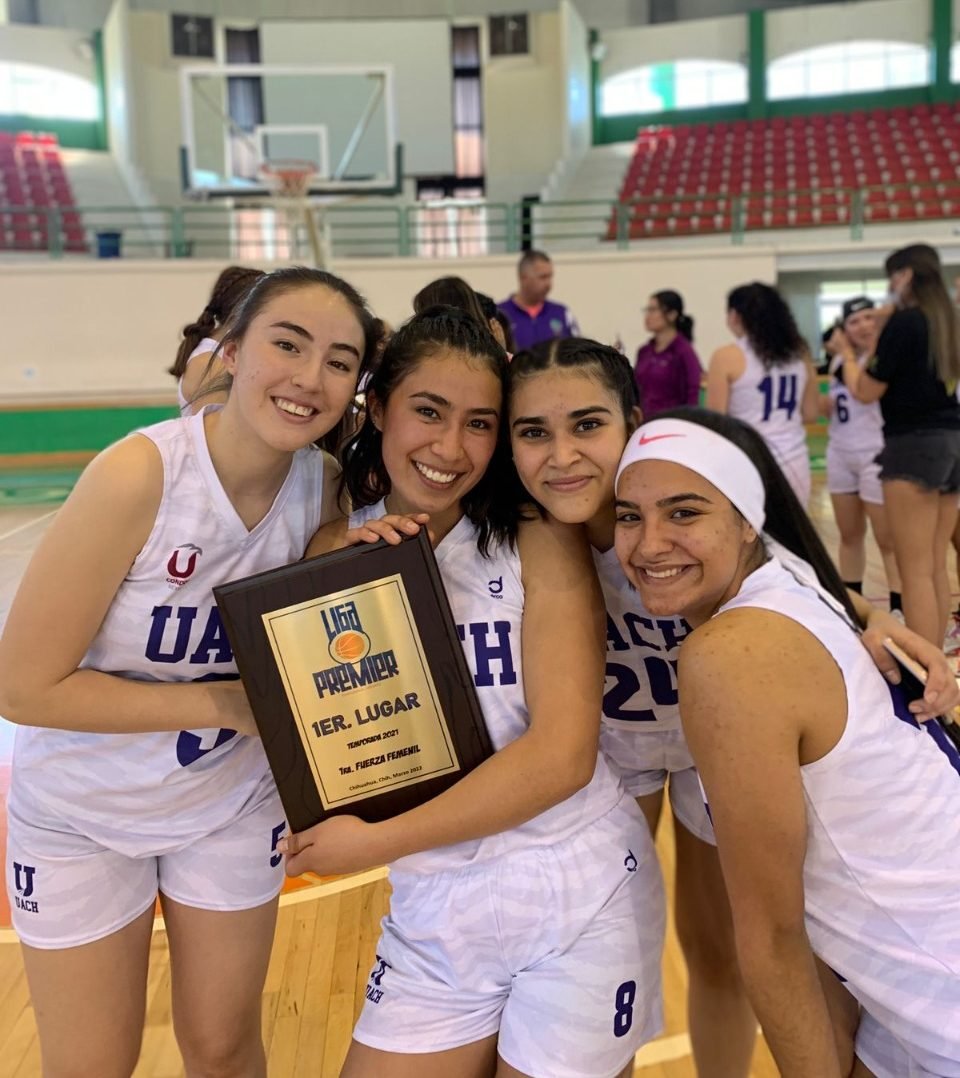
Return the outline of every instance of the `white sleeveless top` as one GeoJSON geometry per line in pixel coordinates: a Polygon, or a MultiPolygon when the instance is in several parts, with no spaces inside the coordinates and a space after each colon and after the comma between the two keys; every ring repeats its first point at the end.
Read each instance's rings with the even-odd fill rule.
{"type": "MultiPolygon", "coordinates": [[[[871,451],[878,455],[884,446],[882,415],[879,402],[866,404],[857,400],[844,385],[841,374],[838,370],[830,382],[829,394],[833,402],[828,428],[828,445],[831,449],[858,453],[871,451]]],[[[870,357],[864,356],[858,362],[862,370],[870,357]]]]}
{"type": "Polygon", "coordinates": [[[639,594],[628,582],[617,558],[615,548],[605,552],[593,551],[594,561],[603,592],[607,616],[607,656],[603,714],[603,724],[637,733],[681,728],[678,702],[677,665],[680,643],[691,631],[689,625],[680,617],[654,617],[644,609],[639,594]]]}
{"type": "MultiPolygon", "coordinates": [[[[201,414],[160,423],[137,432],[155,443],[163,462],[163,494],[153,529],[119,589],[80,666],[143,681],[179,682],[237,677],[236,665],[211,590],[215,585],[299,560],[320,522],[324,453],[311,447],[295,454],[287,477],[266,517],[249,532],[220,484],[209,455],[201,414]]],[[[10,801],[24,819],[63,819],[63,829],[77,831],[130,856],[154,854],[181,847],[230,823],[269,771],[260,741],[225,730],[108,734],[21,727],[17,729],[10,801]]]]}
{"type": "MultiPolygon", "coordinates": [[[[434,551],[492,742],[497,751],[524,734],[530,722],[524,693],[521,638],[524,597],[519,556],[506,542],[492,548],[491,557],[482,557],[477,547],[477,528],[464,516],[434,551]]],[[[391,868],[419,872],[443,871],[496,858],[517,850],[560,842],[610,812],[623,797],[618,778],[604,756],[600,753],[591,783],[564,801],[510,831],[408,856],[395,862],[391,868]]],[[[385,515],[384,501],[350,514],[350,527],[385,515]]]]}
{"type": "Polygon", "coordinates": [[[799,623],[820,641],[839,667],[847,689],[848,722],[838,744],[823,758],[801,768],[808,830],[804,874],[806,926],[814,952],[846,981],[846,985],[868,1013],[922,1057],[928,1051],[934,1074],[937,1056],[960,1062],[960,756],[936,725],[919,728],[902,705],[896,709],[892,691],[849,626],[812,588],[801,584],[774,558],[747,578],[738,594],[720,610],[755,607],[777,612],[799,623]]]}
{"type": "MultiPolygon", "coordinates": [[[[200,355],[214,353],[221,343],[211,337],[204,337],[190,354],[187,360],[187,368],[194,358],[200,355]]],[[[183,379],[182,375],[177,384],[177,393],[178,405],[181,415],[185,413],[189,407],[189,403],[184,396],[182,387],[183,379]]]]}
{"type": "Polygon", "coordinates": [[[806,439],[801,408],[808,372],[806,363],[800,358],[766,367],[756,355],[746,337],[735,341],[745,357],[745,368],[741,377],[731,384],[728,409],[729,414],[750,424],[761,434],[776,458],[781,463],[790,462],[807,455],[806,439]]]}

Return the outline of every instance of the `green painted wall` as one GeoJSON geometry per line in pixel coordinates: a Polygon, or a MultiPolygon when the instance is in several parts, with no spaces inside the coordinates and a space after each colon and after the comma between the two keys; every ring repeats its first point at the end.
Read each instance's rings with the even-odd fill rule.
{"type": "Polygon", "coordinates": [[[78,120],[65,120],[23,115],[1,114],[0,119],[0,130],[15,133],[23,131],[51,133],[56,134],[62,147],[72,149],[103,150],[107,149],[101,120],[82,121],[78,120]]]}
{"type": "Polygon", "coordinates": [[[135,429],[176,416],[177,408],[166,406],[54,409],[29,409],[0,412],[0,456],[27,454],[99,451],[135,429]]]}

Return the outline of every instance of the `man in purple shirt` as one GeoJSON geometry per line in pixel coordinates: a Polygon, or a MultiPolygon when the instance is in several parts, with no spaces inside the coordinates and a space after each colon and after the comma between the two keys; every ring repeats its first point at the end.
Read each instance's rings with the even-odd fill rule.
{"type": "Polygon", "coordinates": [[[541,341],[579,335],[579,329],[567,307],[547,300],[553,282],[553,266],[549,256],[542,251],[531,249],[524,253],[518,264],[518,289],[516,293],[498,305],[510,322],[517,351],[528,348],[541,341]]]}

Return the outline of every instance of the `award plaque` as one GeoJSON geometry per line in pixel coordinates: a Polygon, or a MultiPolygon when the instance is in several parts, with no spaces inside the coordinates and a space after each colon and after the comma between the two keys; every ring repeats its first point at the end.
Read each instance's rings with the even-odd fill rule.
{"type": "Polygon", "coordinates": [[[332,814],[354,814],[370,822],[392,817],[439,794],[491,755],[493,751],[426,530],[396,546],[382,542],[353,546],[213,588],[217,603],[291,828],[300,832],[332,814]]]}

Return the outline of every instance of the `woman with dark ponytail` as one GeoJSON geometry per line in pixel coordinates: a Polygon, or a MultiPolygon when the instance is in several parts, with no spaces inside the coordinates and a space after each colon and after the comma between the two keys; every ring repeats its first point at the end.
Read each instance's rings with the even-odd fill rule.
{"type": "Polygon", "coordinates": [[[637,353],[634,376],[644,417],[648,418],[666,409],[698,402],[702,372],[702,365],[692,346],[693,334],[693,319],[685,313],[683,300],[678,292],[665,290],[653,294],[644,310],[645,327],[653,336],[637,353]]]}
{"type": "Polygon", "coordinates": [[[195,321],[185,326],[175,361],[168,372],[178,379],[178,403],[182,414],[193,414],[200,406],[213,403],[223,403],[227,392],[220,387],[208,393],[201,393],[202,386],[214,382],[222,371],[222,366],[217,358],[220,342],[229,318],[257,281],[266,274],[261,270],[238,266],[228,266],[218,277],[206,306],[195,321]],[[203,363],[192,362],[201,358],[205,359],[203,363]]]}
{"type": "Polygon", "coordinates": [[[801,336],[789,306],[776,289],[759,281],[734,288],[727,297],[727,324],[736,341],[715,351],[708,366],[706,408],[745,420],[763,436],[804,508],[809,500],[811,485],[810,465],[804,424],[814,422],[819,418],[818,383],[807,344],[801,336]]]}

